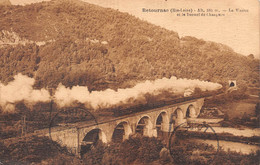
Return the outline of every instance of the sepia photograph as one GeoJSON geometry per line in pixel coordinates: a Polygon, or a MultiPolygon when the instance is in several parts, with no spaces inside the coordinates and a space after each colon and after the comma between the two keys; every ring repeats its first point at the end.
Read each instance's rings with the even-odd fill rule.
{"type": "Polygon", "coordinates": [[[0,0],[0,165],[260,165],[260,9],[260,0],[255,0],[0,0]]]}

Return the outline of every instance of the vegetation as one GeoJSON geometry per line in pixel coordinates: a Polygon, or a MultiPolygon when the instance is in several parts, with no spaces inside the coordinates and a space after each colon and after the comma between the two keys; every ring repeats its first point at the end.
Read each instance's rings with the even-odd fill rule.
{"type": "Polygon", "coordinates": [[[218,153],[218,155],[213,164],[216,165],[220,164],[227,165],[232,164],[237,165],[235,164],[245,165],[249,165],[247,164],[254,165],[258,165],[260,161],[259,156],[260,158],[260,153],[259,149],[256,153],[252,153],[248,155],[244,155],[240,153],[229,151],[226,152],[222,150],[218,153]]]}
{"type": "MultiPolygon", "coordinates": [[[[205,109],[209,108],[209,109],[213,107],[213,108],[220,109],[225,113],[224,117],[224,121],[220,122],[220,125],[224,127],[235,127],[239,128],[243,126],[246,126],[252,128],[259,128],[259,102],[258,98],[248,96],[252,93],[244,86],[242,86],[237,89],[230,92],[223,93],[219,95],[213,95],[213,97],[209,98],[206,99],[204,105],[205,109]]],[[[201,117],[205,117],[202,112],[201,117]]]]}
{"type": "MultiPolygon", "coordinates": [[[[224,84],[230,79],[235,79],[239,85],[244,84],[255,87],[259,86],[258,68],[259,60],[237,54],[227,46],[217,43],[206,41],[189,36],[180,38],[177,33],[151,24],[134,17],[126,13],[122,13],[112,9],[106,9],[75,0],[56,0],[49,2],[45,2],[23,6],[0,6],[0,82],[6,84],[12,80],[17,73],[22,73],[36,79],[35,88],[54,87],[61,83],[68,87],[76,85],[85,85],[89,87],[90,91],[111,88],[121,88],[130,87],[137,82],[144,80],[153,80],[158,78],[174,76],[181,78],[207,80],[224,84]],[[17,35],[6,35],[6,31],[17,35]]],[[[154,138],[146,138],[136,137],[125,141],[120,145],[115,143],[107,146],[100,143],[84,156],[83,160],[87,163],[94,164],[124,164],[139,163],[148,164],[158,161],[163,164],[172,164],[173,160],[167,155],[160,159],[160,152],[164,145],[158,140],[154,138]]],[[[16,162],[47,164],[83,164],[80,160],[70,155],[67,150],[47,138],[33,137],[29,139],[18,140],[12,143],[0,142],[0,158],[1,162],[12,164],[16,162]]],[[[49,105],[39,104],[34,107],[42,112],[27,107],[22,103],[17,103],[16,107],[19,111],[15,114],[7,114],[1,115],[0,138],[4,139],[16,136],[21,134],[21,117],[26,116],[28,132],[32,132],[36,129],[49,127],[49,105]]],[[[220,156],[216,164],[240,164],[257,164],[259,153],[246,156],[241,154],[221,151],[220,156]]],[[[247,96],[239,91],[234,91],[220,98],[215,98],[214,102],[220,104],[232,100],[238,100],[247,96]]],[[[184,160],[181,153],[193,148],[189,143],[179,150],[179,159],[192,165],[190,159],[184,160]]],[[[195,155],[192,162],[197,163],[206,163],[206,159],[195,155]]],[[[148,105],[154,103],[154,97],[147,95],[148,105]]],[[[201,91],[196,89],[195,94],[200,95],[201,91]]],[[[248,121],[246,114],[243,120],[248,121]]],[[[259,117],[259,107],[257,113],[259,117]]],[[[204,146],[201,146],[202,151],[204,146]]]]}
{"type": "Polygon", "coordinates": [[[220,95],[213,95],[213,97],[208,99],[205,101],[205,105],[203,106],[208,107],[213,107],[225,104],[234,102],[246,99],[250,96],[247,94],[246,93],[246,89],[242,88],[238,88],[238,89],[231,92],[227,92],[220,95]]]}
{"type": "Polygon", "coordinates": [[[252,153],[248,155],[244,155],[241,153],[233,152],[229,151],[225,152],[221,147],[218,152],[214,148],[213,146],[207,144],[201,143],[188,142],[184,142],[184,143],[179,144],[172,149],[172,153],[174,158],[172,163],[179,165],[185,164],[185,165],[189,164],[194,165],[204,165],[211,164],[216,165],[220,164],[227,165],[231,164],[238,165],[236,164],[242,165],[246,165],[250,164],[254,165],[258,165],[260,160],[259,159],[260,151],[255,152],[257,153],[252,153]]]}
{"type": "Polygon", "coordinates": [[[244,113],[241,117],[236,117],[232,119],[230,119],[230,122],[234,123],[238,125],[242,125],[253,128],[258,128],[260,127],[259,122],[259,117],[256,117],[252,115],[250,115],[245,112],[244,113]]]}
{"type": "Polygon", "coordinates": [[[84,155],[83,160],[86,164],[108,164],[106,165],[113,164],[123,164],[144,163],[148,164],[153,162],[157,160],[159,160],[159,155],[161,150],[163,146],[161,142],[155,138],[142,137],[138,137],[134,138],[131,137],[130,139],[125,141],[121,143],[113,143],[108,146],[103,145],[105,144],[100,143],[94,148],[90,151],[84,155]]]}
{"type": "Polygon", "coordinates": [[[257,165],[259,162],[259,156],[260,152],[252,153],[248,155],[244,155],[240,153],[232,152],[231,151],[225,152],[221,147],[218,153],[213,146],[202,143],[197,143],[186,141],[183,142],[175,140],[175,144],[171,148],[171,156],[168,149],[158,140],[154,138],[142,137],[135,137],[125,141],[122,144],[114,143],[107,146],[101,143],[100,143],[90,151],[84,155],[83,162],[87,164],[111,164],[115,165],[128,164],[179,164],[190,164],[194,165],[199,164],[201,165],[210,163],[215,164],[240,164],[242,161],[242,165],[246,165],[248,162],[253,165],[257,165]]]}
{"type": "Polygon", "coordinates": [[[16,112],[14,113],[2,113],[0,116],[1,125],[0,126],[0,139],[6,139],[12,137],[18,137],[22,135],[22,129],[24,129],[24,133],[31,133],[37,130],[45,128],[49,128],[50,122],[50,105],[48,104],[39,103],[33,106],[28,108],[23,102],[20,102],[16,104],[16,112]],[[25,121],[25,123],[22,122],[25,121]]]}
{"type": "Polygon", "coordinates": [[[93,112],[91,113],[83,108],[82,109],[80,105],[75,108],[57,108],[56,104],[52,103],[52,109],[50,103],[38,103],[32,106],[28,107],[22,102],[16,104],[16,113],[0,113],[0,120],[1,121],[0,128],[0,139],[6,139],[14,137],[18,137],[44,129],[48,129],[58,125],[62,125],[79,122],[95,122],[94,120],[99,117],[97,113],[93,112]]]}
{"type": "Polygon", "coordinates": [[[7,140],[4,144],[1,140],[0,145],[0,161],[5,164],[14,164],[18,163],[20,164],[22,163],[26,164],[34,162],[34,163],[45,164],[76,164],[80,164],[80,162],[77,158],[72,156],[67,150],[65,147],[62,147],[57,143],[53,141],[46,137],[29,137],[31,138],[17,140],[13,142],[7,142],[7,140]]]}
{"type": "Polygon", "coordinates": [[[11,5],[11,2],[8,0],[0,0],[0,5],[11,5]]]}
{"type": "Polygon", "coordinates": [[[248,155],[242,155],[244,154],[229,151],[225,152],[220,148],[219,152],[217,153],[213,146],[201,143],[188,142],[182,143],[175,141],[176,142],[172,150],[173,158],[169,152],[161,142],[161,141],[155,138],[141,137],[132,137],[122,143],[112,143],[108,145],[103,144],[100,142],[83,156],[81,160],[67,152],[67,149],[52,141],[46,137],[32,137],[30,138],[17,140],[12,142],[10,141],[0,142],[0,162],[8,164],[23,163],[30,164],[28,163],[41,164],[65,165],[74,164],[91,164],[95,165],[102,164],[116,165],[127,164],[190,164],[206,164],[210,162],[213,164],[226,164],[257,165],[259,161],[260,152],[252,153],[248,155]]]}
{"type": "Polygon", "coordinates": [[[227,84],[227,80],[232,79],[236,79],[238,84],[246,84],[250,86],[259,86],[258,71],[259,60],[240,55],[225,45],[206,41],[192,37],[186,37],[180,38],[176,32],[170,31],[143,21],[126,13],[121,13],[115,10],[110,9],[106,9],[75,0],[56,0],[49,2],[45,2],[23,6],[0,6],[0,12],[1,16],[0,20],[1,28],[0,41],[7,37],[3,30],[16,33],[21,39],[11,37],[8,41],[12,42],[12,45],[2,45],[0,49],[0,81],[6,83],[10,81],[14,75],[20,72],[36,79],[36,87],[55,87],[62,82],[65,86],[82,85],[87,85],[90,90],[98,90],[109,88],[128,87],[139,81],[174,76],[181,78],[196,79],[207,80],[227,84]],[[16,40],[24,41],[25,44],[15,44],[16,40]],[[37,44],[38,41],[45,42],[45,44],[37,44]]]}

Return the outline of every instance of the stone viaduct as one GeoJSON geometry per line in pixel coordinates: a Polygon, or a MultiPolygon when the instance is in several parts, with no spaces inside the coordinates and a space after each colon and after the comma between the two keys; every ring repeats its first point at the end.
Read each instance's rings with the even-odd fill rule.
{"type": "Polygon", "coordinates": [[[144,136],[153,137],[157,137],[160,132],[171,132],[174,127],[186,121],[190,118],[196,118],[199,114],[204,102],[204,98],[200,98],[184,102],[153,109],[128,115],[115,118],[111,120],[97,123],[87,124],[82,123],[75,125],[63,127],[58,126],[51,129],[51,131],[44,136],[51,136],[52,140],[56,141],[62,145],[67,147],[71,152],[77,155],[81,153],[84,148],[86,149],[100,140],[104,143],[109,143],[113,141],[122,141],[129,138],[130,135],[140,134],[144,136]]]}

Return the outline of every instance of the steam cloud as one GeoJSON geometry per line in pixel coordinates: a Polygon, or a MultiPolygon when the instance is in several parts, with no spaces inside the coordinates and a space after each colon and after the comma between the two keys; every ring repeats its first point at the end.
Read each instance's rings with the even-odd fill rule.
{"type": "MultiPolygon", "coordinates": [[[[177,94],[184,95],[186,91],[191,92],[197,87],[204,91],[209,90],[207,91],[216,90],[222,88],[221,84],[198,80],[178,79],[176,77],[172,77],[169,79],[165,78],[152,81],[147,81],[139,83],[132,88],[120,89],[117,90],[107,89],[103,91],[95,91],[89,92],[88,87],[84,86],[75,86],[71,88],[66,88],[64,85],[60,84],[57,88],[54,95],[54,99],[57,105],[61,107],[71,106],[75,103],[82,103],[86,106],[95,109],[112,107],[118,104],[125,104],[129,103],[129,100],[135,101],[145,99],[145,94],[150,94],[154,96],[161,94],[165,90],[173,94],[177,94]]],[[[37,102],[48,102],[52,99],[49,93],[46,89],[35,90],[33,87],[35,80],[21,74],[17,74],[19,75],[14,76],[14,80],[10,82],[6,85],[0,84],[0,105],[4,110],[9,112],[14,110],[14,106],[16,102],[23,101],[27,103],[33,104],[37,102]]]]}
{"type": "Polygon", "coordinates": [[[176,77],[172,77],[169,79],[165,78],[161,79],[158,79],[154,81],[146,81],[142,83],[136,84],[133,88],[119,89],[116,91],[109,89],[102,91],[95,91],[89,92],[88,88],[83,86],[75,86],[71,88],[67,88],[63,85],[60,84],[56,90],[55,95],[55,99],[57,104],[62,107],[71,105],[74,102],[78,102],[89,105],[94,109],[110,107],[117,104],[127,103],[131,99],[136,100],[143,99],[145,94],[149,94],[156,95],[160,94],[163,90],[167,90],[169,92],[176,94],[184,94],[186,90],[193,90],[197,87],[204,91],[216,90],[222,88],[221,84],[204,81],[197,80],[177,79],[176,77]]]}
{"type": "Polygon", "coordinates": [[[50,101],[50,96],[49,92],[45,89],[35,90],[33,89],[33,85],[35,81],[34,79],[23,75],[19,73],[18,75],[14,76],[14,80],[10,82],[6,85],[0,83],[0,106],[4,108],[2,109],[9,112],[14,110],[14,105],[16,102],[23,101],[26,103],[31,103],[33,104],[37,102],[46,102],[50,101]]]}

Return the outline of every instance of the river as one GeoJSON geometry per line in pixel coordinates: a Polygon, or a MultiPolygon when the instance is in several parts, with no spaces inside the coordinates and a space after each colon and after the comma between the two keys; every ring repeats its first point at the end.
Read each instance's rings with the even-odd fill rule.
{"type": "MultiPolygon", "coordinates": [[[[228,150],[237,152],[241,152],[243,154],[250,154],[251,152],[255,152],[254,153],[258,150],[260,150],[260,146],[247,144],[243,143],[227,141],[223,140],[219,140],[219,147],[223,147],[221,148],[225,150],[223,151],[228,151],[228,150]]],[[[215,140],[210,140],[196,139],[192,139],[192,141],[194,140],[195,142],[204,143],[212,145],[216,148],[217,148],[218,144],[217,146],[217,141],[215,140]]]]}

